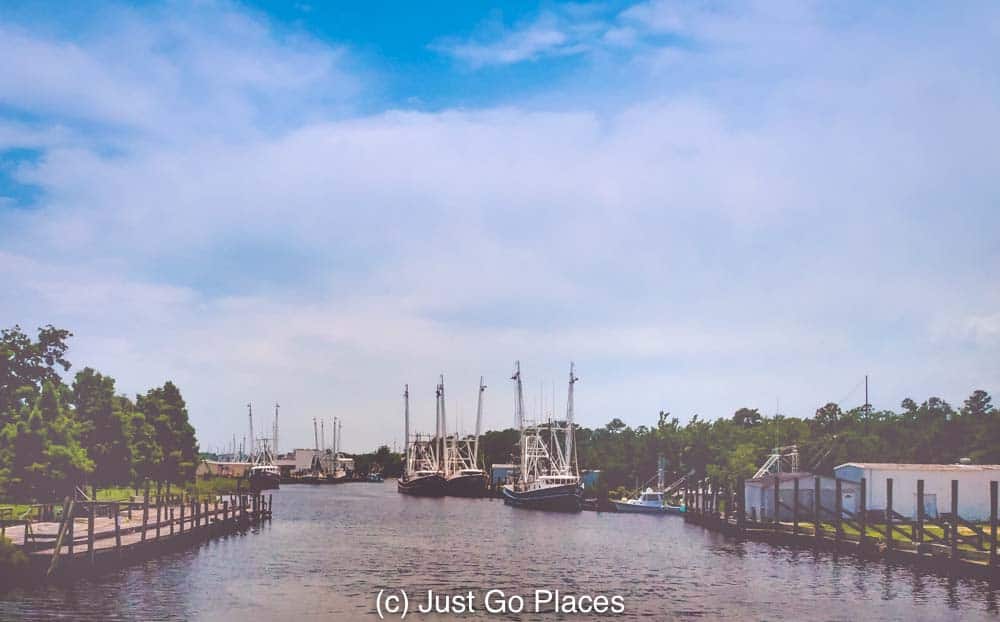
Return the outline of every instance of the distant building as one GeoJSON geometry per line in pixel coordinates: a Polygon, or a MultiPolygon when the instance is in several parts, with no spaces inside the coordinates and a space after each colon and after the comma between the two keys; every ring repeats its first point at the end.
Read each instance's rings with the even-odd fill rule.
{"type": "MultiPolygon", "coordinates": [[[[777,510],[777,521],[792,521],[795,495],[795,480],[799,482],[798,500],[800,520],[808,520],[813,514],[815,491],[815,475],[808,472],[785,472],[781,473],[769,473],[759,478],[745,481],[745,512],[758,520],[775,521],[775,479],[778,479],[778,497],[781,503],[777,510]]],[[[822,518],[827,521],[835,516],[836,502],[836,479],[826,476],[820,476],[820,505],[823,510],[822,518]]],[[[856,482],[841,480],[841,507],[845,512],[855,513],[859,507],[860,486],[856,482]]]]}
{"type": "Polygon", "coordinates": [[[246,462],[227,462],[203,460],[198,464],[196,471],[196,476],[201,478],[210,477],[226,477],[239,478],[244,477],[249,469],[250,464],[246,462]]]}
{"type": "Polygon", "coordinates": [[[312,466],[314,457],[320,455],[321,451],[314,449],[298,448],[293,450],[294,472],[306,472],[310,470],[312,466]]]}
{"type": "Polygon", "coordinates": [[[850,462],[835,467],[835,474],[841,479],[856,482],[866,479],[867,507],[872,510],[884,510],[886,506],[887,479],[893,479],[893,511],[907,518],[916,518],[917,480],[924,480],[924,514],[933,518],[940,514],[951,512],[951,480],[959,481],[958,514],[965,519],[975,521],[990,520],[990,481],[1000,480],[1000,465],[932,464],[862,463],[850,462]]]}

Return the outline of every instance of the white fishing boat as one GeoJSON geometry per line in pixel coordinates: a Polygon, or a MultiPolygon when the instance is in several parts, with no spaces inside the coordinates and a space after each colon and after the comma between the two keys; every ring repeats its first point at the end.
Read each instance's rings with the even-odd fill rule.
{"type": "Polygon", "coordinates": [[[658,460],[658,465],[656,477],[656,488],[648,487],[643,491],[632,498],[624,497],[620,500],[611,502],[617,512],[626,513],[667,514],[682,514],[686,509],[681,505],[673,505],[668,502],[671,494],[678,489],[686,480],[690,473],[679,478],[668,486],[665,486],[666,464],[666,458],[661,455],[658,460]]]}
{"type": "MultiPolygon", "coordinates": [[[[445,448],[445,475],[446,483],[445,494],[449,496],[470,497],[479,497],[484,496],[487,488],[488,478],[484,470],[479,468],[478,451],[482,420],[483,397],[486,387],[481,376],[479,386],[475,435],[462,437],[457,433],[446,437],[445,448]]],[[[442,379],[440,395],[442,413],[444,413],[444,392],[442,379]]]]}
{"type": "Polygon", "coordinates": [[[247,473],[248,483],[253,491],[278,489],[280,484],[280,468],[276,466],[273,453],[269,445],[270,438],[255,438],[252,411],[252,405],[248,404],[248,410],[250,431],[251,451],[250,461],[251,465],[247,473]]]}
{"type": "Polygon", "coordinates": [[[397,489],[399,493],[417,496],[429,496],[438,497],[444,495],[445,481],[441,467],[441,457],[443,453],[443,439],[441,438],[440,385],[437,392],[438,401],[437,422],[438,437],[431,437],[415,433],[411,438],[409,422],[409,399],[408,384],[404,389],[404,412],[406,447],[406,454],[403,474],[397,482],[397,489]]]}
{"type": "Polygon", "coordinates": [[[583,487],[579,474],[574,441],[573,402],[573,386],[578,381],[571,362],[570,371],[566,419],[531,425],[524,423],[523,392],[519,361],[512,377],[516,386],[515,418],[520,431],[519,451],[520,455],[520,467],[513,483],[506,484],[501,490],[506,504],[517,507],[554,511],[581,512],[583,487]]]}
{"type": "Polygon", "coordinates": [[[683,513],[683,507],[671,505],[666,502],[664,493],[655,491],[651,488],[645,488],[647,489],[634,498],[623,498],[619,501],[612,501],[616,511],[624,513],[669,514],[679,514],[683,513]]]}

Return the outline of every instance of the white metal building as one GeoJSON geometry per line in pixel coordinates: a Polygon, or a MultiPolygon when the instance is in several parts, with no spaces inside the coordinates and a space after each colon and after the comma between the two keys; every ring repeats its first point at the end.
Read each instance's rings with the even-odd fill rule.
{"type": "Polygon", "coordinates": [[[320,454],[319,450],[300,448],[296,448],[293,453],[294,455],[294,471],[307,471],[311,468],[312,462],[314,457],[320,454]]]}
{"type": "Polygon", "coordinates": [[[990,481],[1000,480],[1000,465],[930,464],[864,463],[850,462],[837,466],[834,470],[838,478],[855,482],[866,479],[867,507],[871,510],[885,510],[887,482],[890,477],[893,481],[893,512],[909,518],[915,518],[917,498],[917,480],[924,480],[924,497],[925,515],[932,518],[951,511],[951,480],[959,481],[958,513],[963,519],[977,521],[989,520],[990,514],[990,481]]]}
{"type": "MultiPolygon", "coordinates": [[[[795,480],[799,481],[798,500],[800,511],[800,520],[807,521],[811,519],[814,505],[815,491],[815,475],[808,472],[784,472],[780,473],[769,473],[759,478],[745,481],[745,512],[758,520],[774,520],[775,513],[774,492],[774,481],[778,479],[778,494],[782,505],[778,512],[778,521],[793,521],[792,507],[795,496],[795,480]]],[[[823,520],[830,520],[835,515],[836,501],[836,479],[826,476],[820,476],[820,505],[823,510],[821,516],[823,520]]],[[[859,507],[859,486],[853,482],[841,481],[841,509],[854,514],[859,507]]]]}

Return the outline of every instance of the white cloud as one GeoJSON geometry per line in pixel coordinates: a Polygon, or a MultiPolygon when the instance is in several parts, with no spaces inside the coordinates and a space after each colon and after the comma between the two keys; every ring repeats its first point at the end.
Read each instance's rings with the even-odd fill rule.
{"type": "MultiPolygon", "coordinates": [[[[779,394],[785,411],[806,415],[871,371],[889,408],[907,394],[942,393],[957,403],[969,384],[989,387],[1000,374],[995,355],[935,336],[936,325],[965,326],[985,344],[996,341],[996,302],[981,291],[997,267],[992,206],[999,169],[992,152],[1000,136],[996,86],[982,82],[980,41],[928,56],[921,36],[899,36],[891,47],[867,30],[836,31],[814,19],[803,36],[765,16],[743,25],[733,16],[693,13],[681,25],[713,45],[665,68],[652,67],[664,48],[635,44],[635,58],[615,68],[641,84],[611,107],[575,93],[541,108],[532,100],[501,108],[345,115],[315,93],[339,97],[365,81],[338,68],[344,51],[273,31],[253,18],[227,10],[218,28],[123,16],[130,38],[62,41],[7,27],[4,49],[28,64],[19,77],[39,76],[35,92],[18,92],[0,77],[0,101],[54,117],[38,126],[0,124],[0,145],[33,145],[45,151],[39,162],[18,167],[17,179],[43,187],[45,199],[34,209],[0,214],[0,315],[28,326],[51,322],[74,329],[73,360],[110,372],[129,393],[173,377],[185,392],[203,443],[218,444],[243,427],[244,403],[282,402],[287,439],[305,442],[311,416],[344,416],[349,450],[398,437],[399,384],[409,382],[417,394],[444,370],[456,397],[472,399],[481,372],[490,382],[489,425],[509,422],[509,362],[522,357],[528,375],[562,398],[566,362],[575,357],[585,378],[577,408],[590,426],[621,414],[629,423],[649,423],[659,409],[717,417],[745,404],[767,408],[779,394]],[[179,41],[172,54],[154,44],[179,41]]],[[[511,63],[575,50],[608,35],[588,16],[527,25],[467,51],[470,64],[511,63]]],[[[414,408],[429,419],[429,392],[414,408]]]]}
{"type": "Polygon", "coordinates": [[[495,31],[488,40],[459,41],[452,39],[445,39],[432,44],[433,48],[451,55],[475,68],[491,65],[505,65],[535,60],[543,56],[579,54],[585,51],[585,47],[568,32],[566,25],[558,17],[551,13],[543,13],[537,20],[508,30],[501,25],[495,25],[491,30],[495,31]]]}

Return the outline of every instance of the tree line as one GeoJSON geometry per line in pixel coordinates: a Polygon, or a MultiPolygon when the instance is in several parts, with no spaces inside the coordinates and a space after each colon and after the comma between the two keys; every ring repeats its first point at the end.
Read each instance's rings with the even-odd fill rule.
{"type": "Polygon", "coordinates": [[[72,367],[66,356],[71,332],[48,325],[39,329],[34,339],[16,325],[0,332],[0,498],[16,501],[49,501],[73,494],[75,487],[105,488],[115,486],[133,486],[136,490],[155,481],[157,489],[192,482],[197,464],[198,446],[181,391],[170,381],[133,398],[115,393],[115,379],[88,367],[77,372],[68,385],[61,376],[72,367]]]}
{"type": "MultiPolygon", "coordinates": [[[[667,460],[668,477],[678,477],[693,471],[698,475],[721,478],[752,477],[774,447],[796,444],[800,452],[800,469],[831,475],[835,465],[849,462],[954,463],[964,458],[979,464],[1000,464],[1000,409],[994,408],[990,394],[977,389],[956,409],[940,397],[931,397],[920,403],[908,398],[902,401],[899,411],[875,410],[867,404],[844,410],[834,402],[818,407],[812,417],[763,416],[757,408],[740,408],[730,416],[709,421],[695,414],[684,426],[668,412],[659,412],[656,425],[631,427],[616,418],[601,428],[578,428],[575,435],[580,468],[601,470],[600,489],[639,487],[656,473],[659,455],[667,460]]],[[[487,431],[480,442],[485,465],[516,462],[517,430],[487,431]]]]}

